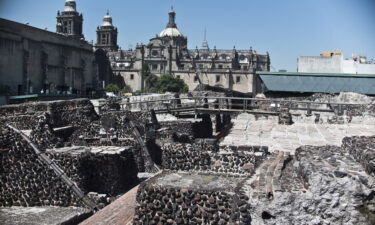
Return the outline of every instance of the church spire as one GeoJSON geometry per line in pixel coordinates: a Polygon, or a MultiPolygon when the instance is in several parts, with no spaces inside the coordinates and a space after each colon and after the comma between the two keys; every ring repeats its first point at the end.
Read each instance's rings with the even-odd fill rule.
{"type": "Polygon", "coordinates": [[[202,49],[208,50],[209,48],[208,43],[206,37],[206,29],[205,27],[204,34],[204,39],[202,43],[202,47],[201,45],[202,49]]]}
{"type": "Polygon", "coordinates": [[[175,22],[175,18],[176,14],[173,8],[173,6],[172,6],[170,11],[169,14],[169,23],[167,24],[167,28],[177,28],[177,26],[175,22]]]}

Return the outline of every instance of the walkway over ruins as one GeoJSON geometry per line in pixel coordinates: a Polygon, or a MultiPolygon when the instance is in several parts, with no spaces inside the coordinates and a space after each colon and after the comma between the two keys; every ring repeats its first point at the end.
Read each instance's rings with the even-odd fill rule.
{"type": "Polygon", "coordinates": [[[155,113],[161,114],[162,113],[187,114],[235,114],[240,113],[263,114],[278,115],[281,108],[285,108],[310,115],[314,112],[334,112],[341,116],[346,109],[353,107],[359,107],[364,104],[328,102],[296,101],[292,100],[268,99],[264,98],[251,98],[229,97],[188,97],[186,98],[175,98],[145,101],[125,102],[125,99],[121,104],[121,110],[141,111],[154,109],[155,113]]]}

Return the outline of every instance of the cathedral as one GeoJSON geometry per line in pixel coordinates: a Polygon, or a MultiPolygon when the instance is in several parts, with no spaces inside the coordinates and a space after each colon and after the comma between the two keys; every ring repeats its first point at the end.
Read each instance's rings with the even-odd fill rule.
{"type": "Polygon", "coordinates": [[[238,50],[234,48],[230,50],[223,50],[209,47],[207,40],[204,40],[200,48],[188,49],[188,38],[181,32],[176,23],[176,14],[173,8],[169,11],[169,18],[166,27],[157,35],[149,40],[148,45],[138,44],[134,49],[122,50],[118,45],[118,32],[108,11],[103,19],[103,23],[96,28],[97,39],[95,44],[87,42],[83,34],[83,15],[78,11],[75,0],[65,0],[64,10],[57,12],[56,21],[56,33],[46,30],[0,18],[0,54],[6,57],[0,57],[0,94],[4,93],[8,95],[47,94],[70,94],[87,95],[94,92],[103,90],[108,84],[115,83],[122,87],[129,85],[133,91],[144,90],[144,78],[142,70],[147,65],[151,73],[156,75],[169,74],[181,79],[193,90],[200,84],[205,84],[245,93],[253,93],[253,75],[255,71],[269,71],[270,65],[269,53],[262,55],[251,49],[247,50],[238,50]]]}
{"type": "Polygon", "coordinates": [[[250,48],[249,50],[238,50],[234,47],[232,50],[210,49],[207,40],[203,41],[201,48],[192,49],[188,49],[188,40],[178,28],[176,22],[176,14],[173,8],[171,8],[167,25],[160,33],[150,40],[147,45],[139,44],[134,49],[126,50],[121,50],[117,44],[117,28],[113,26],[112,17],[107,13],[103,20],[103,24],[97,28],[97,35],[96,48],[105,51],[110,62],[112,70],[115,74],[123,77],[125,83],[130,86],[133,90],[144,90],[144,78],[142,72],[142,68],[147,65],[152,73],[157,75],[166,74],[171,74],[183,80],[189,86],[189,90],[194,90],[199,83],[230,89],[245,93],[252,93],[253,85],[253,75],[255,71],[270,71],[270,58],[268,53],[263,55],[258,53],[250,48]]]}

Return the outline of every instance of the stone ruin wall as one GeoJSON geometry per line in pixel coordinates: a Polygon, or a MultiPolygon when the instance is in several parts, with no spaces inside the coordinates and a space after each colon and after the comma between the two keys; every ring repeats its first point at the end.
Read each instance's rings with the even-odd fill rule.
{"type": "Polygon", "coordinates": [[[75,99],[77,100],[64,101],[42,102],[31,103],[27,103],[16,105],[8,105],[0,107],[0,124],[12,122],[17,128],[24,130],[30,130],[37,125],[38,121],[37,117],[46,113],[50,114],[51,120],[50,122],[53,127],[76,126],[86,125],[91,122],[99,118],[95,111],[93,106],[88,99],[75,99]]]}
{"type": "Polygon", "coordinates": [[[93,192],[104,194],[106,194],[113,197],[123,193],[131,187],[137,182],[137,174],[138,172],[132,149],[128,148],[115,149],[111,149],[111,147],[97,147],[92,149],[88,148],[75,149],[67,148],[65,150],[59,149],[52,149],[47,151],[47,155],[60,166],[65,172],[81,189],[84,193],[93,192]]]}
{"type": "Polygon", "coordinates": [[[241,185],[238,185],[234,190],[225,190],[218,188],[182,188],[165,185],[154,185],[152,179],[140,185],[137,195],[137,201],[139,205],[136,209],[133,224],[218,224],[222,225],[227,224],[249,224],[251,220],[250,215],[250,205],[247,204],[248,198],[241,190],[241,185]]]}
{"type": "MultiPolygon", "coordinates": [[[[17,134],[7,128],[2,128],[0,141],[1,151],[1,168],[0,179],[3,184],[1,188],[0,202],[1,206],[44,206],[48,205],[59,206],[83,206],[73,193],[49,167],[41,162],[27,143],[17,134]]],[[[52,159],[84,193],[93,192],[105,194],[109,197],[114,197],[119,194],[123,193],[136,183],[138,170],[134,157],[132,149],[125,149],[118,153],[96,153],[92,151],[82,151],[74,150],[61,152],[61,148],[56,150],[49,150],[45,153],[52,159]]]]}
{"type": "MultiPolygon", "coordinates": [[[[130,139],[130,132],[128,128],[116,130],[117,134],[116,141],[109,138],[100,138],[99,132],[102,125],[90,102],[86,100],[75,100],[71,101],[43,102],[0,107],[2,124],[10,122],[14,126],[20,129],[30,129],[30,138],[42,152],[52,148],[59,148],[55,150],[48,150],[47,155],[54,160],[85,193],[96,192],[112,197],[124,192],[137,182],[138,167],[136,162],[138,153],[134,140],[130,139]],[[119,153],[100,153],[93,151],[99,146],[114,146],[122,146],[135,146],[125,149],[119,153]],[[52,127],[71,125],[73,130],[64,137],[57,136],[52,127]],[[62,147],[69,147],[76,144],[93,147],[92,149],[84,152],[75,151],[71,149],[64,152],[57,151],[62,147]],[[84,142],[78,138],[80,136],[84,140],[99,138],[96,142],[84,142]],[[17,116],[27,114],[21,120],[17,120],[17,116]],[[18,115],[13,117],[6,117],[11,114],[18,115]],[[118,137],[123,140],[118,142],[118,137]]],[[[33,151],[21,137],[3,125],[0,132],[1,166],[0,181],[6,185],[1,185],[1,191],[0,202],[2,206],[37,206],[44,205],[67,206],[83,206],[80,202],[54,172],[41,162],[37,158],[33,151]]],[[[137,120],[142,120],[146,117],[137,115],[137,120]]],[[[116,122],[122,118],[117,115],[116,122]]]]}
{"type": "Polygon", "coordinates": [[[277,150],[261,164],[257,173],[244,183],[248,188],[246,192],[250,198],[252,223],[269,225],[274,224],[320,224],[324,223],[335,224],[373,224],[375,220],[375,178],[370,169],[373,164],[373,155],[372,142],[375,137],[345,137],[341,146],[302,146],[297,149],[294,156],[277,150]]]}
{"type": "Polygon", "coordinates": [[[361,164],[368,174],[369,174],[375,177],[375,136],[367,137],[355,136],[353,137],[345,137],[342,142],[342,146],[343,150],[349,153],[355,160],[361,164]]]}
{"type": "Polygon", "coordinates": [[[83,206],[73,193],[56,175],[53,170],[48,168],[46,165],[39,161],[36,155],[28,144],[17,134],[11,130],[3,127],[1,130],[0,145],[1,151],[0,155],[1,159],[0,171],[1,183],[0,205],[3,207],[18,206],[76,206],[83,206]]]}
{"type": "Polygon", "coordinates": [[[161,147],[162,151],[162,168],[175,171],[199,171],[217,173],[226,173],[239,176],[240,175],[248,176],[254,174],[255,170],[267,156],[269,154],[266,147],[252,146],[243,146],[239,148],[231,147],[223,147],[220,151],[212,145],[205,143],[186,144],[182,143],[166,143],[161,147]]]}
{"type": "MultiPolygon", "coordinates": [[[[325,103],[329,102],[334,103],[354,103],[357,105],[347,105],[345,109],[348,116],[361,116],[368,115],[375,116],[375,98],[361,94],[349,92],[343,92],[339,94],[332,94],[316,93],[306,96],[283,96],[271,94],[267,94],[267,98],[275,100],[281,100],[302,101],[306,101],[318,103],[325,103]]],[[[282,102],[284,103],[279,103],[282,108],[289,108],[301,106],[304,107],[307,105],[288,102],[282,102]]],[[[262,108],[273,110],[267,102],[258,101],[258,105],[262,108]]],[[[337,113],[338,109],[333,103],[329,108],[337,113]]],[[[320,108],[323,107],[321,104],[312,104],[312,106],[320,108]]],[[[266,98],[266,96],[259,96],[262,98],[266,98]]]]}

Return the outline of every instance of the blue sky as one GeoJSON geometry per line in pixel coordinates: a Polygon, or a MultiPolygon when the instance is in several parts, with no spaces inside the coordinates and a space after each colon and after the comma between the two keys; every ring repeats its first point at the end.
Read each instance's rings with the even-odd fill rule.
{"type": "MultiPolygon", "coordinates": [[[[249,49],[251,45],[256,50],[261,53],[270,52],[271,64],[274,69],[286,69],[290,71],[296,71],[297,57],[303,55],[318,55],[322,52],[337,49],[344,51],[345,57],[350,57],[352,53],[356,53],[368,56],[368,58],[375,58],[375,0],[233,0],[229,1],[221,0],[81,0],[77,0],[77,10],[84,14],[84,34],[87,40],[96,40],[96,27],[101,24],[103,17],[108,9],[113,17],[114,25],[118,27],[119,33],[119,44],[124,50],[141,42],[146,43],[163,29],[167,22],[167,14],[172,4],[177,14],[176,18],[178,26],[182,33],[188,37],[189,48],[194,48],[201,45],[205,27],[207,31],[207,39],[211,48],[215,46],[219,49],[232,49],[234,45],[238,49],[249,49]]],[[[65,0],[0,0],[0,17],[23,23],[29,22],[33,26],[55,31],[57,9],[63,11],[65,0]]]]}

